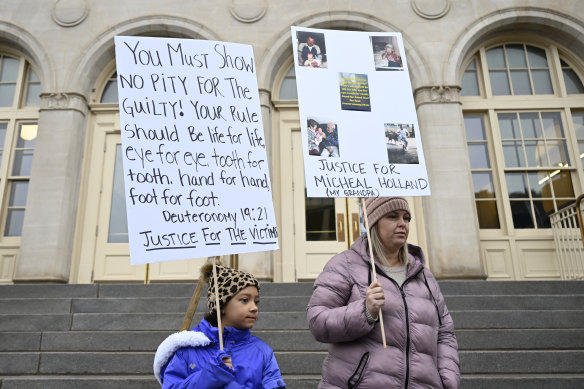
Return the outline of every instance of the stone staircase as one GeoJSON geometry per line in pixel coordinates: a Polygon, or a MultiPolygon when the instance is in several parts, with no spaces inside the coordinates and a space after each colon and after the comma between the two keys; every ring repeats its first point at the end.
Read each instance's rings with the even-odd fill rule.
{"type": "MultiPolygon", "coordinates": [[[[113,388],[160,388],[152,374],[153,353],[159,343],[180,326],[195,284],[150,284],[50,285],[0,285],[0,389],[113,388]]],[[[527,281],[521,282],[441,281],[441,288],[453,317],[459,342],[464,388],[538,388],[584,388],[584,281],[527,281]]],[[[305,309],[312,290],[312,283],[262,283],[261,317],[254,328],[254,333],[272,346],[289,388],[316,388],[319,379],[321,363],[326,353],[326,346],[315,341],[307,329],[305,309]]],[[[199,321],[206,306],[203,295],[192,325],[199,321]]]]}

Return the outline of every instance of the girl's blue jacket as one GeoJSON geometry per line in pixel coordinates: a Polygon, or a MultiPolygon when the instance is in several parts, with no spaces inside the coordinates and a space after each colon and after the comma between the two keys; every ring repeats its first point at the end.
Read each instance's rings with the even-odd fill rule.
{"type": "Polygon", "coordinates": [[[198,326],[189,331],[184,331],[170,335],[158,348],[154,362],[154,374],[161,384],[163,389],[206,389],[223,388],[227,389],[244,388],[264,388],[269,389],[286,387],[272,350],[266,343],[251,334],[249,330],[240,330],[230,327],[225,327],[223,333],[224,351],[219,350],[218,328],[211,326],[204,318],[198,326]],[[233,369],[229,368],[221,359],[229,355],[232,359],[233,369]]]}

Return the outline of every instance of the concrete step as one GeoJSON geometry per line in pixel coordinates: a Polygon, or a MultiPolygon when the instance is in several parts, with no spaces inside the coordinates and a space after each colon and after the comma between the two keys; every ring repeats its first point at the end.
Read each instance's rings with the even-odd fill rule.
{"type": "MultiPolygon", "coordinates": [[[[581,328],[584,321],[584,311],[460,311],[451,313],[457,329],[530,329],[581,328]]],[[[184,314],[74,314],[71,328],[73,330],[165,330],[172,331],[178,328],[183,319],[184,314]]],[[[271,313],[261,314],[254,328],[258,330],[296,330],[308,328],[305,312],[289,312],[271,313]]],[[[193,326],[200,321],[202,314],[196,313],[193,322],[193,326]]]]}
{"type": "MultiPolygon", "coordinates": [[[[0,299],[0,313],[5,314],[80,313],[185,313],[190,302],[190,298],[182,297],[125,297],[115,298],[44,298],[0,299]]],[[[454,311],[471,310],[475,311],[492,310],[581,310],[584,306],[584,295],[565,295],[557,296],[543,295],[523,296],[512,295],[508,296],[445,296],[449,310],[454,311]]],[[[261,300],[261,312],[279,312],[288,311],[301,312],[305,310],[309,300],[309,296],[288,296],[284,297],[264,296],[261,300]]],[[[207,312],[206,298],[202,298],[197,305],[197,312],[207,312]]]]}
{"type": "Polygon", "coordinates": [[[503,295],[491,296],[473,295],[465,296],[455,295],[445,296],[446,305],[450,311],[460,311],[469,310],[478,311],[501,310],[517,310],[521,311],[530,310],[580,310],[584,309],[584,295],[503,295]]]}
{"type": "MultiPolygon", "coordinates": [[[[101,330],[118,331],[126,331],[139,330],[150,331],[154,330],[177,331],[181,324],[185,314],[146,314],[142,313],[134,314],[115,314],[103,313],[99,314],[89,313],[87,314],[74,314],[71,329],[77,331],[97,331],[101,330]]],[[[277,313],[262,313],[253,329],[260,330],[269,329],[276,330],[308,329],[305,312],[281,312],[277,313]]],[[[196,313],[192,323],[192,328],[200,321],[203,316],[201,313],[196,313]]]]}
{"type": "Polygon", "coordinates": [[[0,314],[0,332],[26,332],[49,331],[67,331],[71,329],[71,322],[73,318],[71,314],[23,314],[11,315],[0,314]]]}
{"type": "MultiPolygon", "coordinates": [[[[134,374],[151,374],[154,352],[44,352],[42,353],[0,353],[0,366],[3,366],[1,371],[3,375],[35,374],[48,375],[121,375],[130,372],[134,374]]],[[[460,351],[461,370],[467,375],[476,374],[584,374],[584,350],[565,350],[561,351],[535,350],[531,351],[460,351]]],[[[325,351],[298,352],[292,351],[276,351],[275,355],[282,372],[306,375],[318,375],[321,371],[322,362],[326,355],[325,351]]]]}
{"type": "Polygon", "coordinates": [[[26,376],[4,377],[0,383],[2,389],[105,389],[119,388],[130,389],[160,389],[160,385],[151,373],[145,375],[97,376],[78,377],[72,376],[46,376],[42,375],[36,376],[26,376]]]}
{"type": "MultiPolygon", "coordinates": [[[[25,333],[17,332],[0,333],[0,351],[89,351],[153,351],[173,331],[58,331],[56,332],[29,332],[25,333]]],[[[460,350],[540,350],[544,349],[567,350],[577,348],[584,344],[584,329],[535,329],[527,330],[523,329],[513,330],[506,329],[490,330],[456,330],[460,350]]],[[[309,330],[260,330],[254,329],[253,333],[265,341],[276,351],[323,351],[327,350],[327,345],[314,340],[309,330]]]]}
{"type": "Polygon", "coordinates": [[[440,288],[443,295],[535,295],[580,295],[584,294],[584,281],[490,281],[462,280],[460,281],[439,281],[440,288]]]}
{"type": "Polygon", "coordinates": [[[584,374],[584,350],[525,350],[515,351],[508,350],[504,351],[460,351],[459,354],[461,366],[461,371],[468,375],[473,374],[493,374],[497,375],[504,374],[584,374]]]}
{"type": "Polygon", "coordinates": [[[3,314],[29,314],[60,313],[71,313],[72,305],[72,298],[54,298],[50,299],[30,298],[19,298],[17,299],[0,299],[0,312],[3,314]]]}
{"type": "MultiPolygon", "coordinates": [[[[495,388],[500,389],[582,389],[584,386],[584,376],[576,375],[563,375],[557,374],[552,376],[548,375],[519,375],[498,377],[486,376],[465,376],[463,373],[461,387],[471,389],[491,389],[495,388]]],[[[289,389],[312,389],[316,388],[320,380],[320,376],[286,376],[285,374],[284,379],[289,389]]]]}
{"type": "MultiPolygon", "coordinates": [[[[40,350],[41,340],[41,332],[0,332],[0,352],[7,351],[36,351],[40,350]]],[[[66,331],[61,333],[67,333],[66,331]]]]}
{"type": "Polygon", "coordinates": [[[511,375],[462,375],[462,387],[476,389],[490,389],[494,388],[501,389],[578,389],[584,388],[584,375],[578,374],[555,374],[551,375],[545,374],[515,374],[511,375]]]}
{"type": "MultiPolygon", "coordinates": [[[[0,286],[0,388],[142,388],[159,387],[151,373],[154,350],[164,338],[179,328],[196,283],[170,284],[30,285],[0,286]]],[[[525,282],[441,281],[441,288],[453,317],[459,342],[464,388],[581,388],[584,384],[584,281],[529,281],[525,282]]],[[[328,345],[315,342],[307,328],[305,309],[312,291],[311,283],[262,283],[262,298],[260,318],[253,332],[273,347],[289,388],[315,388],[320,378],[321,365],[328,345]]],[[[206,307],[205,289],[192,325],[198,324],[206,307]]]]}
{"type": "MultiPolygon", "coordinates": [[[[190,298],[195,290],[196,282],[191,283],[129,284],[30,284],[0,285],[0,299],[11,298],[75,298],[108,297],[183,297],[190,298]]],[[[445,296],[466,295],[484,296],[490,295],[584,295],[584,281],[522,281],[518,282],[508,281],[440,281],[441,291],[445,296]]],[[[312,294],[313,282],[287,283],[262,282],[261,287],[262,295],[277,296],[308,296],[312,294]]],[[[206,295],[206,286],[203,290],[203,295],[206,295]]]]}
{"type": "MultiPolygon", "coordinates": [[[[97,299],[72,299],[72,312],[77,313],[181,313],[185,313],[190,302],[190,298],[101,298],[97,299]]],[[[260,307],[261,312],[305,311],[308,301],[308,297],[299,297],[295,296],[281,297],[265,296],[261,298],[260,307]]],[[[197,312],[208,312],[207,299],[201,298],[197,306],[197,312]]]]}
{"type": "Polygon", "coordinates": [[[118,331],[80,332],[70,331],[68,332],[49,332],[43,333],[42,340],[40,347],[40,351],[52,351],[56,352],[67,351],[79,351],[112,352],[114,351],[151,352],[155,351],[160,343],[173,332],[167,331],[118,331]]]}
{"type": "MultiPolygon", "coordinates": [[[[467,374],[584,374],[584,365],[582,361],[584,357],[584,350],[551,351],[547,350],[538,350],[534,351],[460,351],[461,371],[467,374]]],[[[298,374],[320,374],[323,359],[327,352],[275,352],[279,366],[283,372],[294,372],[298,374]]]]}
{"type": "Polygon", "coordinates": [[[81,298],[98,297],[98,289],[99,285],[95,284],[17,284],[15,285],[0,285],[0,299],[11,298],[69,298],[76,297],[81,298]]]}
{"type": "Polygon", "coordinates": [[[455,324],[455,329],[559,329],[563,328],[568,329],[576,329],[583,328],[584,318],[584,311],[566,311],[562,310],[554,311],[524,311],[515,310],[511,311],[450,311],[451,315],[455,324]]]}
{"type": "Polygon", "coordinates": [[[15,375],[34,374],[38,373],[38,369],[40,357],[40,353],[36,352],[0,352],[0,377],[3,375],[15,375]]]}
{"type": "MultiPolygon", "coordinates": [[[[64,331],[68,330],[81,331],[98,331],[102,330],[111,331],[174,331],[178,330],[184,318],[184,314],[176,313],[78,313],[76,314],[40,314],[18,315],[0,315],[0,332],[9,332],[64,331]]],[[[584,311],[506,311],[450,311],[457,329],[556,329],[564,328],[573,329],[582,328],[584,321],[584,311]]],[[[306,313],[302,312],[263,312],[254,328],[258,330],[294,330],[307,329],[306,313]]],[[[194,317],[192,326],[199,322],[203,315],[200,311],[194,317]]]]}
{"type": "MultiPolygon", "coordinates": [[[[99,284],[99,297],[191,297],[195,291],[196,283],[194,282],[189,284],[157,284],[155,283],[146,285],[142,284],[99,284]]],[[[260,282],[260,290],[262,295],[271,296],[311,296],[313,288],[313,282],[284,283],[260,282]]],[[[206,297],[207,288],[205,285],[201,295],[206,297]]]]}
{"type": "Polygon", "coordinates": [[[576,329],[507,329],[485,330],[456,330],[456,335],[460,350],[543,350],[582,349],[584,346],[584,328],[576,329]]]}
{"type": "MultiPolygon", "coordinates": [[[[117,376],[108,375],[91,377],[77,376],[58,376],[51,376],[21,377],[23,376],[3,377],[2,389],[110,389],[114,388],[135,389],[160,389],[160,385],[151,375],[117,376]]],[[[490,389],[494,388],[501,389],[581,389],[584,385],[584,375],[564,375],[560,374],[554,375],[530,375],[497,376],[495,377],[489,376],[471,375],[462,377],[462,388],[481,389],[490,389]]],[[[289,389],[315,389],[320,379],[320,375],[288,375],[284,374],[283,377],[289,389]]]]}

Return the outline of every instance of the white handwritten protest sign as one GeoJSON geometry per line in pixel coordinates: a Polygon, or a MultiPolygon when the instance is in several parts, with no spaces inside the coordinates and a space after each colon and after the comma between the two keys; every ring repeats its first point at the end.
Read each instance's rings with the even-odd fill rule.
{"type": "Polygon", "coordinates": [[[126,199],[131,260],[135,264],[277,249],[278,241],[264,135],[261,116],[253,52],[251,46],[232,43],[178,39],[118,36],[115,40],[126,199]]]}
{"type": "Polygon", "coordinates": [[[430,195],[430,191],[424,158],[420,133],[402,38],[400,33],[379,33],[324,30],[292,27],[292,36],[302,133],[306,188],[308,197],[345,197],[414,196],[430,195]]]}

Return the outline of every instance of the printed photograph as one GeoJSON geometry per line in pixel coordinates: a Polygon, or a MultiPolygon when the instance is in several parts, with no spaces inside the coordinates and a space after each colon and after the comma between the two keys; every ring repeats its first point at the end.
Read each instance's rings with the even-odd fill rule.
{"type": "Polygon", "coordinates": [[[389,164],[419,164],[415,129],[413,124],[405,124],[385,123],[384,126],[388,160],[389,164]]]}
{"type": "Polygon", "coordinates": [[[399,71],[403,70],[403,65],[401,55],[401,51],[398,45],[397,38],[392,36],[372,36],[371,39],[372,50],[375,69],[379,71],[399,71]]]}
{"type": "Polygon", "coordinates": [[[326,49],[326,45],[324,33],[309,32],[303,31],[297,31],[297,53],[298,63],[300,66],[312,68],[327,68],[326,49]]]}
{"type": "Polygon", "coordinates": [[[336,157],[340,157],[340,151],[337,124],[331,121],[323,120],[319,120],[315,118],[308,118],[307,121],[308,147],[308,153],[313,156],[336,157]]]}

